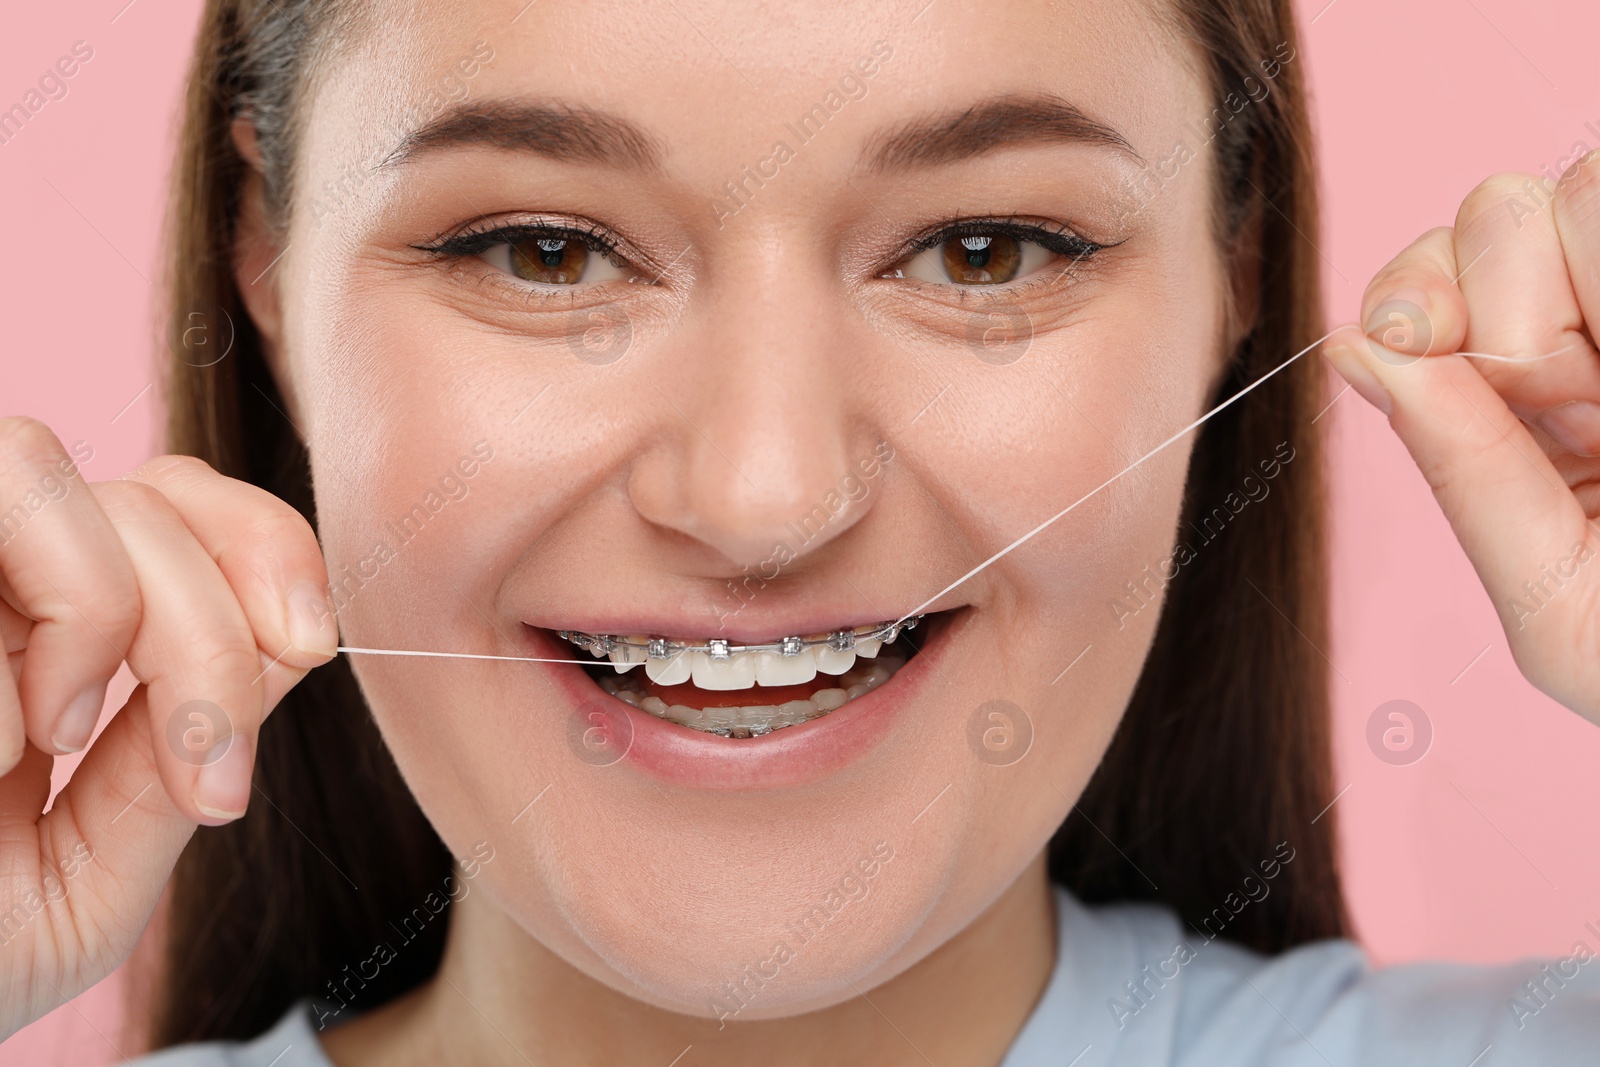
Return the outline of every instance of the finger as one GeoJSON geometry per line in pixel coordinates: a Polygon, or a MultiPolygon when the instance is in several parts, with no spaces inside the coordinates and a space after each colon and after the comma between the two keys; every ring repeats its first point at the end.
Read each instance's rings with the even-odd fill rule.
{"type": "Polygon", "coordinates": [[[28,635],[34,622],[7,604],[0,601],[0,645],[5,651],[9,670],[0,673],[0,775],[8,774],[22,757],[26,743],[24,716],[18,687],[21,677],[28,635]]]}
{"type": "Polygon", "coordinates": [[[1453,230],[1440,226],[1417,239],[1374,276],[1364,294],[1361,318],[1369,338],[1391,351],[1413,356],[1453,353],[1462,349],[1467,330],[1467,303],[1455,281],[1457,271],[1453,230]]]}
{"type": "MultiPolygon", "coordinates": [[[[1566,261],[1569,278],[1589,336],[1593,340],[1600,325],[1600,151],[1589,156],[1564,175],[1557,187],[1553,210],[1554,224],[1566,261]]],[[[1563,444],[1577,454],[1589,456],[1600,454],[1600,398],[1586,397],[1557,408],[1547,417],[1547,421],[1559,422],[1564,434],[1563,444]]]]}
{"type": "Polygon", "coordinates": [[[9,773],[22,757],[26,743],[25,721],[18,686],[21,676],[25,651],[7,651],[7,670],[0,672],[0,776],[9,773]]]}
{"type": "MultiPolygon", "coordinates": [[[[181,851],[196,826],[168,793],[154,756],[165,744],[151,733],[147,686],[139,685],[96,740],[46,815],[38,817],[43,795],[32,809],[38,827],[29,826],[29,844],[38,849],[41,879],[55,878],[72,920],[51,930],[54,946],[74,948],[80,989],[108,973],[130,953],[150,918],[181,851]]],[[[6,797],[13,781],[0,778],[0,796],[20,803],[28,782],[18,783],[16,797],[6,797]]],[[[45,764],[36,790],[47,793],[50,778],[45,764]]]]}
{"type": "Polygon", "coordinates": [[[29,418],[0,418],[0,508],[0,572],[10,606],[36,622],[28,632],[19,695],[27,735],[40,750],[58,753],[73,752],[85,745],[101,710],[106,685],[123,660],[140,620],[141,603],[129,556],[65,449],[47,426],[29,418]]]}
{"type": "Polygon", "coordinates": [[[170,502],[159,491],[139,481],[117,480],[92,487],[128,551],[142,594],[145,613],[127,659],[132,670],[150,688],[147,699],[157,765],[169,796],[193,821],[216,824],[241,816],[249,798],[255,734],[264,713],[260,657],[253,631],[226,579],[170,502]]]}
{"type": "MultiPolygon", "coordinates": [[[[1439,356],[1405,362],[1399,353],[1385,359],[1355,327],[1347,327],[1335,333],[1324,348],[1327,358],[1358,392],[1384,411],[1424,476],[1495,605],[1518,660],[1536,683],[1574,708],[1593,703],[1593,696],[1556,692],[1573,684],[1573,671],[1562,669],[1557,658],[1572,653],[1557,640],[1542,640],[1572,623],[1562,615],[1579,610],[1586,597],[1567,594],[1556,612],[1538,611],[1545,598],[1529,602],[1527,583],[1539,583],[1550,567],[1589,559],[1595,550],[1587,517],[1549,459],[1494,387],[1463,356],[1439,356]]],[[[1578,579],[1593,588],[1597,573],[1585,573],[1578,579]]]]}
{"type": "Polygon", "coordinates": [[[1565,349],[1562,355],[1528,364],[1482,363],[1479,371],[1499,391],[1515,414],[1540,428],[1566,450],[1579,455],[1600,454],[1600,425],[1587,427],[1575,419],[1574,403],[1600,405],[1600,363],[1583,331],[1584,322],[1555,223],[1550,196],[1527,175],[1502,175],[1486,181],[1465,198],[1456,225],[1456,256],[1463,269],[1459,284],[1469,307],[1468,350],[1518,358],[1541,356],[1565,349]]]}
{"type": "Polygon", "coordinates": [[[337,626],[327,595],[327,573],[322,553],[310,525],[292,506],[261,488],[217,473],[200,459],[184,456],[163,456],[146,464],[127,477],[155,487],[167,498],[221,570],[249,620],[260,647],[274,661],[302,671],[324,664],[336,654],[337,626]]]}

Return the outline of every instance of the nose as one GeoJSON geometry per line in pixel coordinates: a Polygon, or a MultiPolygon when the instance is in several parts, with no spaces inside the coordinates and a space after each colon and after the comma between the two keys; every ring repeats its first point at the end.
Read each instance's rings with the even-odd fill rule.
{"type": "Polygon", "coordinates": [[[794,558],[814,552],[860,521],[873,502],[860,491],[856,453],[867,456],[876,440],[853,394],[850,361],[852,316],[840,306],[843,298],[820,281],[810,288],[794,285],[794,270],[762,272],[752,268],[708,297],[675,333],[641,402],[661,405],[660,442],[635,462],[628,485],[633,505],[645,520],[703,543],[737,567],[771,559],[781,544],[794,558]]]}

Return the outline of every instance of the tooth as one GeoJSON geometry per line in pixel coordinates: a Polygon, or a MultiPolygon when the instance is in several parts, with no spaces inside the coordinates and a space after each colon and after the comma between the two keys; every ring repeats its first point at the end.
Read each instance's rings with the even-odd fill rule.
{"type": "Polygon", "coordinates": [[[696,651],[690,654],[692,658],[692,680],[697,687],[712,691],[724,691],[746,689],[756,684],[756,667],[753,656],[741,654],[719,659],[715,659],[703,652],[696,651]]]}
{"type": "Polygon", "coordinates": [[[811,700],[795,700],[784,703],[779,710],[787,723],[797,725],[805,721],[816,714],[819,709],[811,700]]]}
{"type": "Polygon", "coordinates": [[[752,729],[770,729],[771,720],[778,714],[778,708],[774,706],[749,706],[738,709],[739,713],[738,723],[752,729]]]}
{"type": "Polygon", "coordinates": [[[714,707],[704,709],[701,713],[703,723],[710,728],[728,728],[737,724],[740,709],[736,707],[714,707]]]}
{"type": "Polygon", "coordinates": [[[871,687],[865,684],[858,684],[852,686],[846,691],[849,698],[854,699],[859,697],[870,691],[871,687]]]}
{"type": "Polygon", "coordinates": [[[816,658],[817,668],[821,672],[832,675],[840,675],[849,670],[855,663],[856,655],[854,651],[837,652],[824,645],[818,645],[812,650],[816,658]]]}
{"type": "Polygon", "coordinates": [[[640,702],[641,709],[659,717],[664,716],[668,709],[666,704],[659,697],[651,696],[646,696],[640,702]]]}
{"type": "Polygon", "coordinates": [[[681,653],[668,659],[650,659],[645,664],[646,675],[651,681],[661,685],[677,685],[688,681],[691,676],[690,653],[681,653]]]}
{"type": "Polygon", "coordinates": [[[853,647],[858,656],[870,659],[878,656],[882,643],[881,639],[858,639],[853,647]]]}
{"type": "Polygon", "coordinates": [[[614,694],[618,699],[636,708],[641,706],[642,700],[638,694],[630,690],[617,690],[614,694]]]}
{"type": "Polygon", "coordinates": [[[646,650],[641,647],[619,645],[614,647],[609,656],[610,660],[618,674],[625,673],[635,666],[646,662],[646,650]]]}
{"type": "Polygon", "coordinates": [[[820,711],[832,711],[843,705],[849,698],[845,690],[836,688],[830,688],[818,691],[811,696],[810,700],[820,711]]]}
{"type": "Polygon", "coordinates": [[[683,705],[674,705],[667,709],[668,717],[684,725],[692,725],[698,723],[703,717],[703,712],[683,705]]]}
{"type": "Polygon", "coordinates": [[[787,656],[772,652],[755,653],[755,680],[762,686],[775,686],[801,684],[811,681],[817,673],[817,660],[808,648],[797,655],[787,656]]]}

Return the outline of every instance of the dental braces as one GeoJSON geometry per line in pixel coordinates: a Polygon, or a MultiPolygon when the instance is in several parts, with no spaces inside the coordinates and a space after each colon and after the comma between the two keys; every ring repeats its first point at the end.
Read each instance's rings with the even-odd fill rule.
{"type": "Polygon", "coordinates": [[[624,636],[564,630],[557,633],[560,637],[602,659],[619,649],[642,649],[650,660],[670,659],[685,652],[701,652],[714,660],[724,660],[735,654],[751,652],[771,652],[786,656],[797,656],[809,648],[824,646],[835,652],[851,651],[859,642],[873,640],[886,644],[894,642],[901,632],[913,630],[924,616],[916,615],[902,620],[837,631],[814,637],[790,636],[765,644],[735,645],[724,639],[710,639],[701,643],[679,642],[655,636],[640,642],[624,636]]]}

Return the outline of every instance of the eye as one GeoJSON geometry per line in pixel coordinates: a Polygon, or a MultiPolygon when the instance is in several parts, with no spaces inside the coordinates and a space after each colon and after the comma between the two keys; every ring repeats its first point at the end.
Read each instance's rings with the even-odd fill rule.
{"type": "Polygon", "coordinates": [[[609,249],[594,248],[591,239],[569,234],[551,235],[547,234],[503,242],[486,249],[480,256],[490,265],[524,280],[541,284],[569,286],[619,280],[629,277],[627,270],[607,256],[609,249]]]}
{"type": "Polygon", "coordinates": [[[616,244],[601,228],[589,229],[555,221],[494,226],[453,235],[430,245],[414,246],[421,250],[449,259],[476,258],[504,274],[538,286],[575,287],[637,278],[636,270],[616,250],[616,244]]]}
{"type": "Polygon", "coordinates": [[[1081,260],[1100,248],[1070,233],[1056,232],[1034,225],[964,224],[935,234],[915,243],[912,254],[884,276],[969,287],[1002,285],[1030,277],[1064,259],[1081,260]]]}

